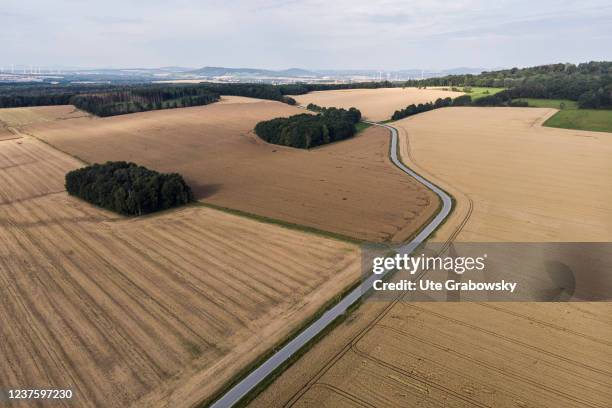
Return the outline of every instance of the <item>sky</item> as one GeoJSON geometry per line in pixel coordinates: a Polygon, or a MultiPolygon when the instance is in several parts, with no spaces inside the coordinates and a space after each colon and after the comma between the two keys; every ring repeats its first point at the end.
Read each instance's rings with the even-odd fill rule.
{"type": "Polygon", "coordinates": [[[0,9],[0,66],[19,65],[110,68],[179,66],[190,67],[216,66],[279,69],[298,67],[308,69],[374,69],[381,70],[418,69],[444,69],[460,67],[519,67],[559,62],[582,62],[592,60],[612,60],[612,3],[608,0],[555,1],[545,0],[433,0],[423,1],[299,0],[227,0],[223,1],[165,0],[110,0],[100,1],[78,0],[3,0],[0,9]]]}

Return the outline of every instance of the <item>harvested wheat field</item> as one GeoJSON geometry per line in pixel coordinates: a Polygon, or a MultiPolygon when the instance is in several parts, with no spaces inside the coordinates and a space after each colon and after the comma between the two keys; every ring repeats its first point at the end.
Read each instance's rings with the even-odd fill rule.
{"type": "Polygon", "coordinates": [[[254,221],[196,205],[147,217],[127,219],[95,208],[63,192],[64,173],[82,165],[76,160],[30,137],[0,142],[0,314],[3,318],[3,328],[0,332],[0,383],[5,388],[71,388],[76,398],[56,406],[155,407],[189,407],[207,397],[258,356],[285,337],[305,319],[359,276],[359,252],[354,245],[254,221]]]}
{"type": "Polygon", "coordinates": [[[59,105],[57,106],[31,107],[15,108],[10,108],[0,109],[0,124],[9,127],[17,127],[47,122],[71,119],[82,117],[88,117],[88,114],[75,108],[70,105],[59,105]]]}
{"type": "Polygon", "coordinates": [[[394,112],[411,104],[432,102],[439,98],[449,97],[454,98],[464,93],[431,89],[405,88],[379,88],[377,89],[361,89],[318,91],[302,95],[291,96],[300,104],[304,106],[313,103],[320,106],[345,108],[356,107],[361,111],[364,119],[375,121],[381,121],[390,119],[394,112]]]}
{"type": "Polygon", "coordinates": [[[612,319],[612,304],[556,303],[413,303],[399,302],[390,307],[381,302],[363,305],[348,322],[343,323],[309,352],[252,403],[250,407],[338,407],[492,407],[499,408],[532,407],[544,408],[609,407],[612,400],[612,319]]]}
{"type": "MultiPolygon", "coordinates": [[[[415,302],[401,297],[401,293],[394,301],[367,301],[252,402],[253,407],[283,406],[470,407],[581,407],[608,408],[612,402],[612,303],[537,303],[415,302]]],[[[457,200],[457,208],[434,238],[439,241],[554,242],[591,241],[608,242],[612,239],[611,169],[612,140],[599,133],[543,128],[539,125],[554,111],[538,109],[495,108],[447,108],[426,113],[394,123],[403,139],[402,156],[405,162],[452,193],[457,200]]]]}
{"type": "Polygon", "coordinates": [[[61,120],[71,119],[75,118],[88,116],[88,114],[78,110],[68,104],[63,106],[28,107],[22,108],[14,108],[0,109],[0,140],[5,140],[18,138],[22,136],[14,129],[24,126],[61,120]]]}
{"type": "Polygon", "coordinates": [[[18,134],[16,134],[8,128],[0,126],[0,141],[14,139],[15,139],[22,137],[18,134]]]}
{"type": "MultiPolygon", "coordinates": [[[[460,203],[460,207],[471,207],[471,213],[456,239],[465,242],[612,242],[612,139],[603,133],[542,127],[541,123],[557,111],[550,109],[526,108],[468,108],[442,108],[394,123],[403,140],[401,157],[420,172],[450,191],[460,203]]],[[[451,222],[441,230],[438,239],[443,238],[457,225],[451,222]]],[[[455,221],[463,221],[462,216],[455,214],[455,221]]]]}
{"type": "Polygon", "coordinates": [[[199,198],[209,203],[370,241],[404,241],[429,218],[438,206],[437,197],[391,164],[388,159],[389,135],[385,129],[370,128],[353,139],[308,151],[267,144],[251,133],[255,124],[262,120],[299,113],[303,110],[277,102],[243,98],[224,97],[223,102],[200,107],[148,112],[105,118],[83,118],[26,126],[22,131],[33,135],[68,153],[88,162],[103,162],[109,160],[133,161],[159,171],[181,173],[199,198]]]}

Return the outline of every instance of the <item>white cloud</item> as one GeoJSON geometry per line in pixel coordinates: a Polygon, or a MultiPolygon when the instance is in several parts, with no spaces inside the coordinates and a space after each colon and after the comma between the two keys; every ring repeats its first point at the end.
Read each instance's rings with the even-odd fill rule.
{"type": "Polygon", "coordinates": [[[0,64],[16,63],[44,65],[105,66],[120,67],[174,65],[199,66],[206,65],[251,66],[270,68],[298,67],[313,68],[445,68],[459,66],[519,66],[550,62],[612,59],[610,43],[612,12],[607,0],[561,1],[485,1],[481,0],[385,1],[311,0],[295,1],[204,1],[118,0],[94,1],[58,0],[51,2],[40,0],[21,1],[4,0],[0,17],[0,40],[3,50],[0,64]]]}

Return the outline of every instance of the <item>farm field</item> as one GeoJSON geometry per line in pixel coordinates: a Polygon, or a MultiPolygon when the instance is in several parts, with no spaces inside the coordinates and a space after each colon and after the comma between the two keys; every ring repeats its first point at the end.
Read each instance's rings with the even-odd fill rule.
{"type": "MultiPolygon", "coordinates": [[[[301,322],[356,279],[361,270],[359,252],[354,245],[254,221],[197,205],[136,219],[120,217],[77,200],[63,192],[64,173],[82,165],[78,160],[28,136],[0,142],[0,313],[4,317],[0,340],[0,383],[6,388],[72,388],[75,400],[54,402],[56,406],[155,407],[191,407],[212,392],[297,327],[301,322]]],[[[32,406],[26,402],[15,406],[32,406]]]]}
{"type": "Polygon", "coordinates": [[[16,135],[6,127],[1,127],[0,125],[0,141],[18,138],[21,136],[16,135]]]}
{"type": "Polygon", "coordinates": [[[604,132],[612,132],[612,110],[607,109],[578,109],[576,101],[557,99],[546,99],[522,98],[518,100],[527,101],[530,107],[538,107],[560,109],[559,111],[544,122],[543,126],[559,128],[604,132]]]}
{"type": "MultiPolygon", "coordinates": [[[[612,394],[612,302],[542,303],[417,302],[399,297],[392,301],[366,301],[253,401],[249,406],[366,406],[403,407],[439,406],[458,407],[484,406],[505,407],[609,407],[612,394]]],[[[456,210],[433,238],[440,242],[609,242],[612,238],[612,193],[608,187],[612,170],[612,141],[601,133],[544,128],[540,125],[556,111],[549,109],[521,108],[444,108],[411,117],[394,123],[400,134],[404,162],[451,193],[457,200],[456,210]]]]}
{"type": "Polygon", "coordinates": [[[367,302],[281,376],[248,406],[259,408],[274,406],[311,407],[364,406],[387,407],[540,407],[544,408],[607,407],[612,398],[610,374],[612,345],[608,340],[612,334],[611,303],[411,303],[401,301],[391,304],[383,302],[367,302]]]}
{"type": "MultiPolygon", "coordinates": [[[[601,133],[543,127],[540,125],[557,111],[550,109],[522,108],[466,108],[439,109],[394,123],[403,139],[402,157],[432,179],[437,181],[463,203],[472,203],[472,213],[457,239],[466,242],[610,242],[612,238],[612,190],[608,188],[612,171],[612,139],[601,133]]],[[[446,231],[454,227],[452,222],[446,224],[446,231]]]]}
{"type": "Polygon", "coordinates": [[[573,110],[565,109],[560,111],[545,122],[545,126],[558,128],[586,130],[612,133],[612,110],[596,109],[577,109],[573,110]]]}
{"type": "Polygon", "coordinates": [[[258,121],[305,112],[301,109],[277,102],[225,96],[221,102],[206,106],[141,113],[105,118],[89,117],[24,126],[22,132],[33,135],[58,148],[87,162],[103,162],[109,160],[133,161],[158,171],[181,173],[192,187],[197,197],[204,202],[365,240],[376,241],[404,241],[433,214],[438,204],[436,197],[417,182],[407,177],[388,160],[389,136],[387,131],[373,127],[365,130],[353,139],[308,151],[267,144],[253,134],[252,129],[258,121]]]}
{"type": "Polygon", "coordinates": [[[90,116],[87,113],[80,111],[69,105],[60,105],[56,106],[33,107],[11,108],[0,109],[0,124],[6,127],[17,127],[47,122],[51,122],[90,116]]]}
{"type": "Polygon", "coordinates": [[[4,140],[17,138],[20,136],[11,130],[13,128],[46,122],[50,122],[58,120],[70,119],[78,117],[88,116],[88,114],[77,110],[72,106],[49,106],[47,107],[38,107],[16,108],[0,109],[0,140],[4,140]]]}
{"type": "Polygon", "coordinates": [[[404,88],[379,88],[377,89],[358,89],[323,91],[312,92],[302,95],[291,96],[300,104],[304,106],[313,103],[320,106],[345,108],[356,107],[361,111],[365,120],[380,121],[388,120],[396,110],[404,108],[409,105],[436,101],[436,99],[449,97],[454,98],[464,93],[432,89],[404,88]]]}

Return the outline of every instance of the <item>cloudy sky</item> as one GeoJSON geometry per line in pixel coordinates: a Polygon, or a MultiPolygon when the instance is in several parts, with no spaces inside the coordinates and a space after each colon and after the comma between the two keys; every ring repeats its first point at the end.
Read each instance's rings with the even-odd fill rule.
{"type": "Polygon", "coordinates": [[[388,70],[413,68],[434,69],[461,67],[501,67],[524,66],[555,62],[578,62],[592,60],[612,60],[612,3],[608,0],[555,1],[547,0],[432,0],[426,1],[296,0],[226,0],[222,1],[166,0],[110,0],[100,1],[78,0],[3,0],[0,9],[0,65],[20,64],[40,66],[116,67],[205,66],[255,67],[276,69],[289,67],[388,70]]]}

